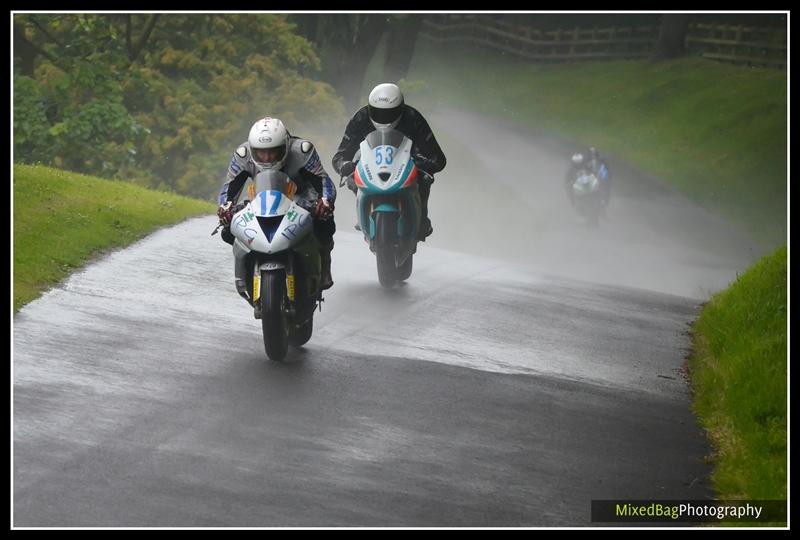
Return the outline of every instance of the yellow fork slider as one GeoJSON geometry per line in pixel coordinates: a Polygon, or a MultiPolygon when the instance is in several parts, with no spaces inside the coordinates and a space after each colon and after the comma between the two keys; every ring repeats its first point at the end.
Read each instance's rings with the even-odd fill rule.
{"type": "Polygon", "coordinates": [[[291,301],[295,301],[295,276],[292,274],[287,274],[287,288],[288,296],[291,301]]]}

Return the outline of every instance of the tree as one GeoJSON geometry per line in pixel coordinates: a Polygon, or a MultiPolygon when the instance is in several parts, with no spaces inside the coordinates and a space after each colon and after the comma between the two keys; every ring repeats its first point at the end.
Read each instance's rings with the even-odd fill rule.
{"type": "Polygon", "coordinates": [[[364,78],[368,66],[382,37],[387,30],[389,16],[382,14],[322,14],[318,15],[298,15],[291,18],[305,37],[312,41],[320,55],[325,79],[333,85],[344,99],[347,107],[351,112],[357,107],[364,78]]]}
{"type": "Polygon", "coordinates": [[[415,47],[423,20],[422,16],[416,15],[398,15],[391,17],[387,48],[387,55],[384,67],[384,77],[387,82],[396,82],[406,77],[414,54],[415,47]]]}
{"type": "Polygon", "coordinates": [[[24,76],[32,77],[35,63],[37,56],[43,56],[48,58],[51,62],[55,61],[54,57],[30,41],[26,34],[26,28],[15,19],[13,26],[14,32],[14,42],[15,60],[19,59],[15,64],[24,76]]]}
{"type": "Polygon", "coordinates": [[[685,40],[690,20],[690,15],[686,14],[663,14],[661,18],[659,37],[654,48],[652,56],[652,60],[661,60],[680,57],[685,53],[685,40]]]}
{"type": "Polygon", "coordinates": [[[198,196],[214,196],[222,181],[234,147],[243,141],[253,121],[268,114],[282,118],[293,131],[316,141],[320,126],[339,125],[345,121],[343,104],[330,85],[307,77],[305,73],[320,74],[320,61],[308,40],[300,37],[284,15],[260,14],[177,14],[144,15],[120,14],[36,14],[14,15],[15,37],[14,115],[14,155],[17,160],[46,163],[89,174],[127,179],[138,178],[141,184],[198,196]]]}
{"type": "Polygon", "coordinates": [[[158,14],[153,14],[149,15],[147,21],[145,22],[143,31],[138,39],[134,39],[132,35],[134,25],[133,20],[134,16],[130,14],[124,14],[126,47],[130,62],[135,62],[139,54],[146,45],[151,34],[154,29],[159,16],[158,14]]]}

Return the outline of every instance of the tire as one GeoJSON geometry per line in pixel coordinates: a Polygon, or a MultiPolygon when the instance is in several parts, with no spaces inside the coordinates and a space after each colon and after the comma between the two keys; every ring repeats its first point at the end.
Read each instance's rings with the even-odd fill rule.
{"type": "Polygon", "coordinates": [[[290,335],[289,342],[292,346],[299,347],[303,345],[309,341],[312,335],[313,329],[313,314],[311,318],[290,335]]]}
{"type": "Polygon", "coordinates": [[[410,254],[406,260],[397,270],[397,277],[398,281],[403,281],[409,278],[412,272],[413,266],[413,254],[410,254]]]}
{"type": "Polygon", "coordinates": [[[261,319],[263,336],[266,354],[271,360],[280,361],[285,358],[288,348],[288,327],[284,308],[286,295],[286,278],[283,270],[262,273],[260,302],[262,311],[261,319]]]}
{"type": "Polygon", "coordinates": [[[395,265],[395,253],[394,242],[396,238],[396,231],[397,215],[393,213],[379,212],[376,217],[376,254],[378,278],[382,287],[387,288],[391,288],[397,283],[397,269],[395,265]]]}
{"type": "Polygon", "coordinates": [[[599,228],[599,219],[602,208],[599,200],[595,199],[589,202],[591,203],[588,208],[588,221],[591,228],[599,228]]]}
{"type": "Polygon", "coordinates": [[[599,214],[600,210],[596,201],[590,200],[579,201],[578,212],[585,220],[585,226],[589,228],[597,228],[599,225],[599,214]]]}

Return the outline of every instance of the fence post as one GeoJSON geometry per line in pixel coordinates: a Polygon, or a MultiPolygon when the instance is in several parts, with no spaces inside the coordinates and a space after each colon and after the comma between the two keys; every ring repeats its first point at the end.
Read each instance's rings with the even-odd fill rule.
{"type": "MultiPolygon", "coordinates": [[[[522,45],[522,51],[525,53],[530,53],[531,51],[531,44],[528,42],[524,42],[522,45]]],[[[532,29],[530,26],[526,26],[525,29],[525,35],[526,39],[530,40],[531,39],[532,29]]]]}
{"type": "Polygon", "coordinates": [[[574,61],[575,49],[576,45],[575,43],[579,38],[579,28],[575,27],[573,31],[573,39],[570,45],[569,53],[570,57],[569,61],[571,62],[574,61]]]}
{"type": "Polygon", "coordinates": [[[610,46],[610,50],[616,54],[618,54],[618,45],[615,40],[616,31],[616,27],[612,27],[609,34],[610,46]]]}
{"type": "Polygon", "coordinates": [[[630,55],[632,51],[631,50],[632,43],[631,39],[635,36],[634,30],[633,32],[633,27],[629,27],[627,32],[628,36],[628,38],[625,42],[625,51],[626,55],[630,55]]]}
{"type": "MultiPolygon", "coordinates": [[[[561,30],[559,27],[555,32],[553,52],[553,54],[558,54],[560,49],[561,35],[561,30]]],[[[554,59],[555,62],[558,59],[554,59]]]]}

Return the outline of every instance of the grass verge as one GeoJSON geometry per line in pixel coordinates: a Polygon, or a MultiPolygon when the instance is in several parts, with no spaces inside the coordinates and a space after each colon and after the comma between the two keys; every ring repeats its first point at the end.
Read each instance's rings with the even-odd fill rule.
{"type": "Polygon", "coordinates": [[[713,296],[705,306],[694,326],[694,351],[689,361],[694,397],[693,407],[702,426],[706,429],[715,450],[712,484],[720,499],[787,499],[787,250],[785,246],[761,260],[738,278],[729,288],[713,296]]]}
{"type": "Polygon", "coordinates": [[[14,312],[46,290],[55,285],[94,256],[107,249],[125,246],[141,238],[159,227],[175,223],[192,216],[214,213],[214,205],[208,202],[146,189],[125,182],[111,181],[46,167],[17,164],[13,167],[14,213],[13,264],[14,312]]]}

